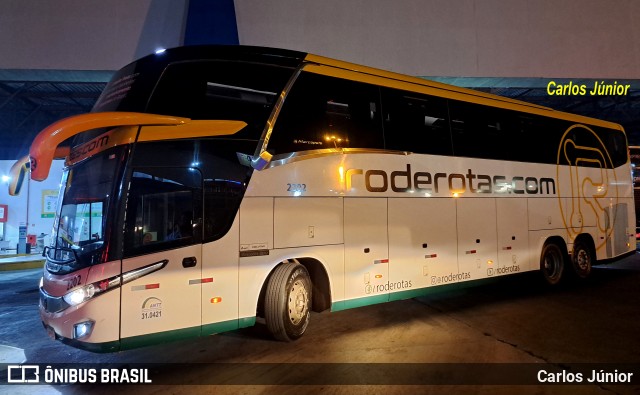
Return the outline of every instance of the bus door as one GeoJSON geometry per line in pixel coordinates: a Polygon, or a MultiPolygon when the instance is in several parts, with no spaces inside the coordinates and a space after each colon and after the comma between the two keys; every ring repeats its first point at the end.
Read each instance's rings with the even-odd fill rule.
{"type": "Polygon", "coordinates": [[[389,300],[389,255],[387,231],[387,198],[344,198],[344,205],[345,279],[345,296],[347,308],[355,307],[368,304],[385,302],[389,300]]]}
{"type": "Polygon", "coordinates": [[[123,280],[121,306],[121,340],[123,349],[161,341],[164,336],[199,336],[201,328],[202,246],[202,176],[197,169],[187,168],[157,167],[157,168],[133,168],[126,208],[125,223],[124,258],[122,264],[123,280]]]}

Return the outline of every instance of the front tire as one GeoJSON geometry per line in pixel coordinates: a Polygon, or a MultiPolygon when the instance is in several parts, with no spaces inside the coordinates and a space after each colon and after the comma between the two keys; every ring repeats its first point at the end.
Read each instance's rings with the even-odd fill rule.
{"type": "Polygon", "coordinates": [[[269,331],[277,340],[290,341],[298,339],[304,334],[309,322],[312,297],[312,289],[310,277],[305,267],[294,260],[285,262],[276,268],[268,281],[265,298],[265,320],[269,331]]]}
{"type": "Polygon", "coordinates": [[[581,280],[588,278],[592,270],[592,266],[595,261],[595,255],[592,249],[589,244],[583,241],[579,241],[574,244],[572,257],[572,261],[573,271],[576,277],[581,280]]]}
{"type": "Polygon", "coordinates": [[[556,243],[549,243],[544,246],[542,251],[540,265],[540,269],[546,281],[549,285],[556,285],[561,281],[564,270],[564,254],[561,248],[556,243]]]}

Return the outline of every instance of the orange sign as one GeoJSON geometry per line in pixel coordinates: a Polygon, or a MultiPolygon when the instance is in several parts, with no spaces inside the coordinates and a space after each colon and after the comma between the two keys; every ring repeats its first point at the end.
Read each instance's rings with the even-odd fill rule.
{"type": "Polygon", "coordinates": [[[7,222],[8,210],[8,205],[4,205],[0,204],[0,222],[7,222]]]}

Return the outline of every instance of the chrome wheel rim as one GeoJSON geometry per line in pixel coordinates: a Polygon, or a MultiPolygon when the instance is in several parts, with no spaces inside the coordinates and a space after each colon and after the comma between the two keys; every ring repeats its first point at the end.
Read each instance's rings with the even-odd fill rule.
{"type": "Polygon", "coordinates": [[[298,325],[306,317],[308,309],[308,293],[302,280],[296,280],[292,286],[289,294],[288,301],[289,319],[293,325],[298,325]]]}

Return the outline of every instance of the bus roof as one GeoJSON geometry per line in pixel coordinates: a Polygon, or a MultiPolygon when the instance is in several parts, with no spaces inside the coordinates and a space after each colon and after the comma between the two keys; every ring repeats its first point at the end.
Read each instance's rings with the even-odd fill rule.
{"type": "MultiPolygon", "coordinates": [[[[157,80],[168,64],[186,61],[209,60],[223,60],[253,62],[293,68],[297,68],[307,64],[313,64],[332,67],[361,74],[367,76],[379,77],[388,81],[391,87],[404,83],[414,85],[432,90],[434,94],[466,101],[475,102],[485,105],[532,113],[540,115],[620,130],[624,130],[620,125],[610,122],[555,110],[551,108],[500,96],[407,75],[348,62],[300,51],[267,47],[235,45],[197,45],[171,48],[143,57],[125,66],[120,70],[144,70],[151,80],[157,80]]],[[[102,96],[95,105],[94,110],[101,111],[102,96]]]]}
{"type": "Polygon", "coordinates": [[[286,67],[298,67],[308,54],[304,52],[275,48],[254,46],[234,45],[194,45],[171,48],[164,50],[160,50],[153,54],[148,55],[132,62],[128,65],[122,68],[126,68],[134,64],[143,64],[147,67],[154,63],[158,64],[163,68],[169,64],[182,61],[207,60],[231,60],[252,62],[269,64],[286,67]]]}

